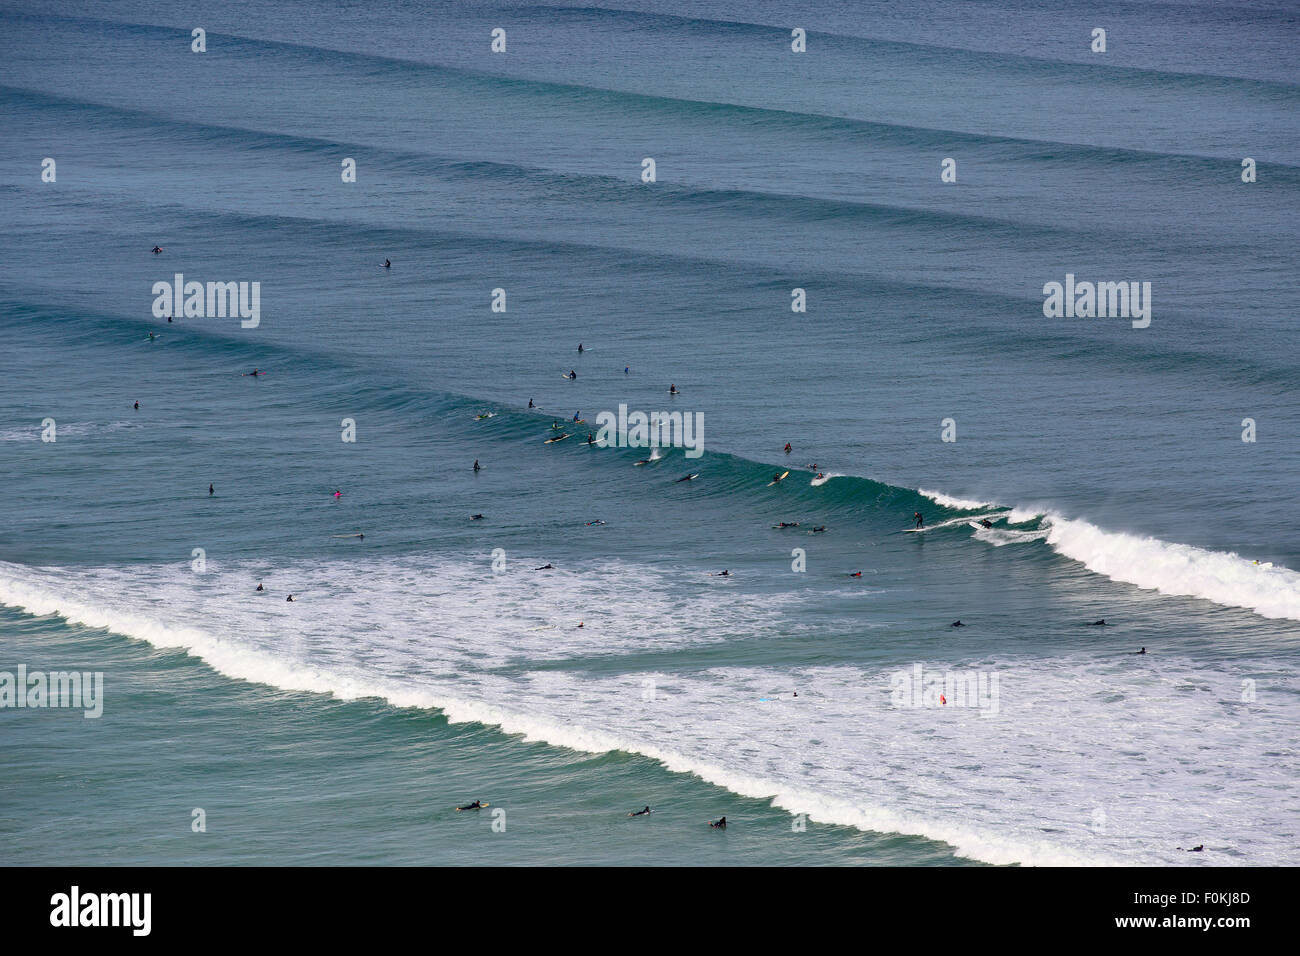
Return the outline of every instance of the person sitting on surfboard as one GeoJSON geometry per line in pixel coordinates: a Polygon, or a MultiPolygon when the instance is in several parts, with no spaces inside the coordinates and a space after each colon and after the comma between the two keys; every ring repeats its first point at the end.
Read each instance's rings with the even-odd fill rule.
{"type": "Polygon", "coordinates": [[[386,258],[385,261],[384,266],[386,269],[391,268],[391,262],[390,260],[386,258]]]}
{"type": "Polygon", "coordinates": [[[213,484],[210,483],[209,490],[209,494],[210,496],[214,495],[214,488],[213,484]]]}
{"type": "Polygon", "coordinates": [[[580,410],[575,412],[572,421],[577,423],[580,419],[580,410]]]}
{"type": "Polygon", "coordinates": [[[579,343],[577,350],[580,355],[584,352],[584,348],[582,344],[583,343],[579,343]]]}
{"type": "Polygon", "coordinates": [[[628,813],[628,816],[633,817],[637,816],[646,815],[652,813],[651,809],[647,804],[642,810],[628,813]]]}
{"type": "Polygon", "coordinates": [[[534,400],[530,398],[528,405],[528,408],[531,409],[535,408],[534,400]]]}
{"type": "Polygon", "coordinates": [[[710,821],[709,826],[712,828],[716,828],[725,829],[727,825],[725,815],[716,821],[710,821]]]}
{"type": "Polygon", "coordinates": [[[138,401],[134,401],[134,410],[138,410],[140,406],[138,401]]]}
{"type": "Polygon", "coordinates": [[[576,379],[577,375],[576,370],[571,370],[568,376],[571,380],[576,379]]]}
{"type": "Polygon", "coordinates": [[[789,455],[792,451],[792,445],[787,442],[784,447],[784,452],[789,455]]]}
{"type": "Polygon", "coordinates": [[[679,392],[676,388],[675,384],[670,384],[669,394],[676,394],[679,392]]]}
{"type": "Polygon", "coordinates": [[[152,250],[153,254],[157,255],[163,253],[163,247],[156,245],[152,250]]]}
{"type": "Polygon", "coordinates": [[[923,527],[923,515],[919,512],[914,512],[915,523],[915,527],[919,528],[923,527]]]}
{"type": "Polygon", "coordinates": [[[473,471],[477,473],[481,470],[480,462],[476,459],[473,464],[473,471]]]}
{"type": "Polygon", "coordinates": [[[287,596],[286,601],[289,602],[294,602],[295,600],[292,594],[291,594],[287,596]]]}
{"type": "Polygon", "coordinates": [[[258,592],[262,592],[265,590],[263,584],[260,582],[255,590],[258,592]]]}

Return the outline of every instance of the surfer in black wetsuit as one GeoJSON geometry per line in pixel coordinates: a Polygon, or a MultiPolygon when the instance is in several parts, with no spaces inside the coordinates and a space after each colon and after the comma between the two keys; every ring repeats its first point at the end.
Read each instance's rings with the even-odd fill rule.
{"type": "Polygon", "coordinates": [[[576,370],[571,370],[568,376],[570,380],[576,380],[577,376],[576,370]]]}
{"type": "Polygon", "coordinates": [[[776,527],[784,529],[783,528],[795,527],[799,526],[799,522],[787,522],[783,521],[776,527]]]}
{"type": "Polygon", "coordinates": [[[212,496],[214,495],[214,488],[213,484],[210,483],[209,490],[209,495],[212,496]]]}
{"type": "Polygon", "coordinates": [[[923,527],[923,515],[919,512],[914,512],[915,526],[917,528],[923,527]]]}
{"type": "Polygon", "coordinates": [[[163,248],[156,245],[152,250],[153,254],[157,255],[163,253],[163,248]]]}
{"type": "Polygon", "coordinates": [[[255,590],[258,592],[264,592],[264,588],[263,584],[259,582],[258,586],[255,590]]]}
{"type": "Polygon", "coordinates": [[[679,483],[691,480],[698,476],[695,474],[689,474],[681,478],[676,479],[675,483],[679,483]]]}
{"type": "Polygon", "coordinates": [[[1140,650],[1133,653],[1136,655],[1146,655],[1146,650],[1144,646],[1140,650]]]}
{"type": "Polygon", "coordinates": [[[712,576],[731,576],[731,571],[724,569],[725,570],[712,576]]]}
{"type": "Polygon", "coordinates": [[[552,564],[549,563],[541,567],[533,569],[537,571],[541,570],[554,569],[552,564]]]}
{"type": "Polygon", "coordinates": [[[628,816],[632,817],[650,814],[652,812],[650,807],[647,805],[640,811],[630,812],[628,816]]]}
{"type": "Polygon", "coordinates": [[[678,390],[676,388],[675,384],[670,384],[669,394],[678,394],[678,390]]]}
{"type": "Polygon", "coordinates": [[[292,594],[291,594],[287,596],[286,601],[289,602],[294,602],[295,600],[292,594]]]}
{"type": "Polygon", "coordinates": [[[386,258],[385,260],[384,267],[387,269],[391,268],[391,262],[390,260],[386,258]]]}
{"type": "Polygon", "coordinates": [[[485,516],[481,513],[471,515],[471,520],[483,520],[485,516]]]}
{"type": "Polygon", "coordinates": [[[534,401],[530,398],[529,400],[528,407],[530,409],[534,409],[535,407],[534,401]]]}
{"type": "Polygon", "coordinates": [[[985,528],[992,528],[992,522],[987,518],[980,521],[981,526],[985,528]]]}
{"type": "Polygon", "coordinates": [[[484,808],[480,800],[475,800],[470,804],[456,807],[456,811],[471,810],[476,810],[484,808]]]}
{"type": "Polygon", "coordinates": [[[1094,622],[1089,626],[1106,626],[1106,622],[1105,619],[1101,619],[1094,622]]]}
{"type": "Polygon", "coordinates": [[[586,440],[586,444],[591,445],[595,444],[596,440],[593,433],[589,432],[588,436],[586,440]]]}
{"type": "Polygon", "coordinates": [[[811,533],[823,533],[827,531],[826,526],[818,526],[813,528],[811,533]]]}
{"type": "Polygon", "coordinates": [[[138,401],[134,401],[134,410],[138,410],[140,406],[138,401]]]}
{"type": "Polygon", "coordinates": [[[961,620],[957,620],[950,625],[950,627],[961,627],[965,626],[961,620]]]}
{"type": "Polygon", "coordinates": [[[716,821],[710,821],[709,826],[712,828],[725,829],[727,825],[725,815],[716,821]]]}
{"type": "Polygon", "coordinates": [[[580,355],[584,352],[584,348],[582,344],[583,343],[579,343],[577,350],[580,355]]]}
{"type": "Polygon", "coordinates": [[[481,467],[478,460],[476,459],[473,465],[473,471],[476,473],[480,471],[481,467]]]}
{"type": "Polygon", "coordinates": [[[172,323],[173,321],[173,317],[169,315],[167,319],[168,323],[172,323]]]}

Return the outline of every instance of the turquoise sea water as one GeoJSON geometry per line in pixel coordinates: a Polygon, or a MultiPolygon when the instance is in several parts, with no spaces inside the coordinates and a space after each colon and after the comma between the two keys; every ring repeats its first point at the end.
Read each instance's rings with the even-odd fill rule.
{"type": "Polygon", "coordinates": [[[1300,589],[1295,301],[1300,172],[1295,12],[1287,5],[625,4],[623,9],[529,4],[142,4],[0,4],[0,484],[0,670],[103,672],[103,711],[0,708],[0,861],[36,863],[56,833],[71,863],[1265,864],[1295,862],[1300,589]],[[1152,321],[1043,317],[1043,284],[1077,278],[1152,283],[1152,321]],[[602,411],[700,415],[704,456],[583,444],[602,411]],[[155,282],[259,281],[261,320],[154,317],[155,282]],[[977,708],[897,697],[921,673],[977,676],[998,689],[977,708]],[[1108,28],[1108,53],[1088,52],[1092,27],[1108,28]],[[450,810],[478,797],[505,815],[450,810]],[[790,52],[791,27],[808,30],[808,53],[790,52]],[[490,53],[492,28],[506,29],[507,53],[490,53]],[[1257,160],[1258,182],[1241,182],[1242,157],[1257,160]],[[190,52],[192,28],[207,30],[207,52],[190,52]],[[568,441],[543,443],[577,415],[568,441]]]}

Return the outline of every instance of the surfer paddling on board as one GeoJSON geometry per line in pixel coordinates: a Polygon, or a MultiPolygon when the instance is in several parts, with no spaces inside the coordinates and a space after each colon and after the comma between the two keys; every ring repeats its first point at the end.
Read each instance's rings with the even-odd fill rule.
{"type": "Polygon", "coordinates": [[[484,805],[480,800],[476,800],[471,803],[466,805],[456,807],[457,811],[482,809],[484,805]]]}
{"type": "Polygon", "coordinates": [[[628,817],[633,817],[651,814],[652,812],[651,808],[647,804],[642,810],[628,813],[628,817]]]}
{"type": "Polygon", "coordinates": [[[724,571],[715,574],[712,576],[732,576],[730,571],[724,568],[724,571]]]}
{"type": "Polygon", "coordinates": [[[725,829],[727,825],[725,815],[716,821],[710,821],[709,824],[710,828],[721,829],[725,829]]]}
{"type": "Polygon", "coordinates": [[[536,571],[554,569],[552,564],[549,563],[545,565],[534,569],[536,571]]]}
{"type": "Polygon", "coordinates": [[[1141,649],[1133,654],[1137,655],[1146,655],[1146,650],[1144,646],[1140,648],[1141,649]]]}
{"type": "Polygon", "coordinates": [[[923,527],[923,515],[919,512],[914,512],[915,526],[918,529],[923,527]]]}

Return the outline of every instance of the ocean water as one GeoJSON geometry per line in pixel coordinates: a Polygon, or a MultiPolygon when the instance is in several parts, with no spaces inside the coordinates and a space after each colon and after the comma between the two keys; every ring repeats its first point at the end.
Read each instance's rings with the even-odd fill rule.
{"type": "Polygon", "coordinates": [[[1290,3],[796,3],[647,0],[612,7],[537,3],[0,3],[0,488],[0,670],[103,672],[102,716],[70,708],[0,708],[0,862],[114,864],[1296,864],[1300,819],[1300,347],[1295,324],[1300,206],[1300,15],[1290,3]],[[1087,280],[1151,282],[1151,320],[1044,317],[1044,283],[1087,280]],[[619,406],[702,421],[702,455],[583,443],[619,406]],[[155,317],[155,282],[260,282],[260,324],[229,317],[155,317]],[[792,28],[807,30],[807,53],[791,52],[792,28]]]}

